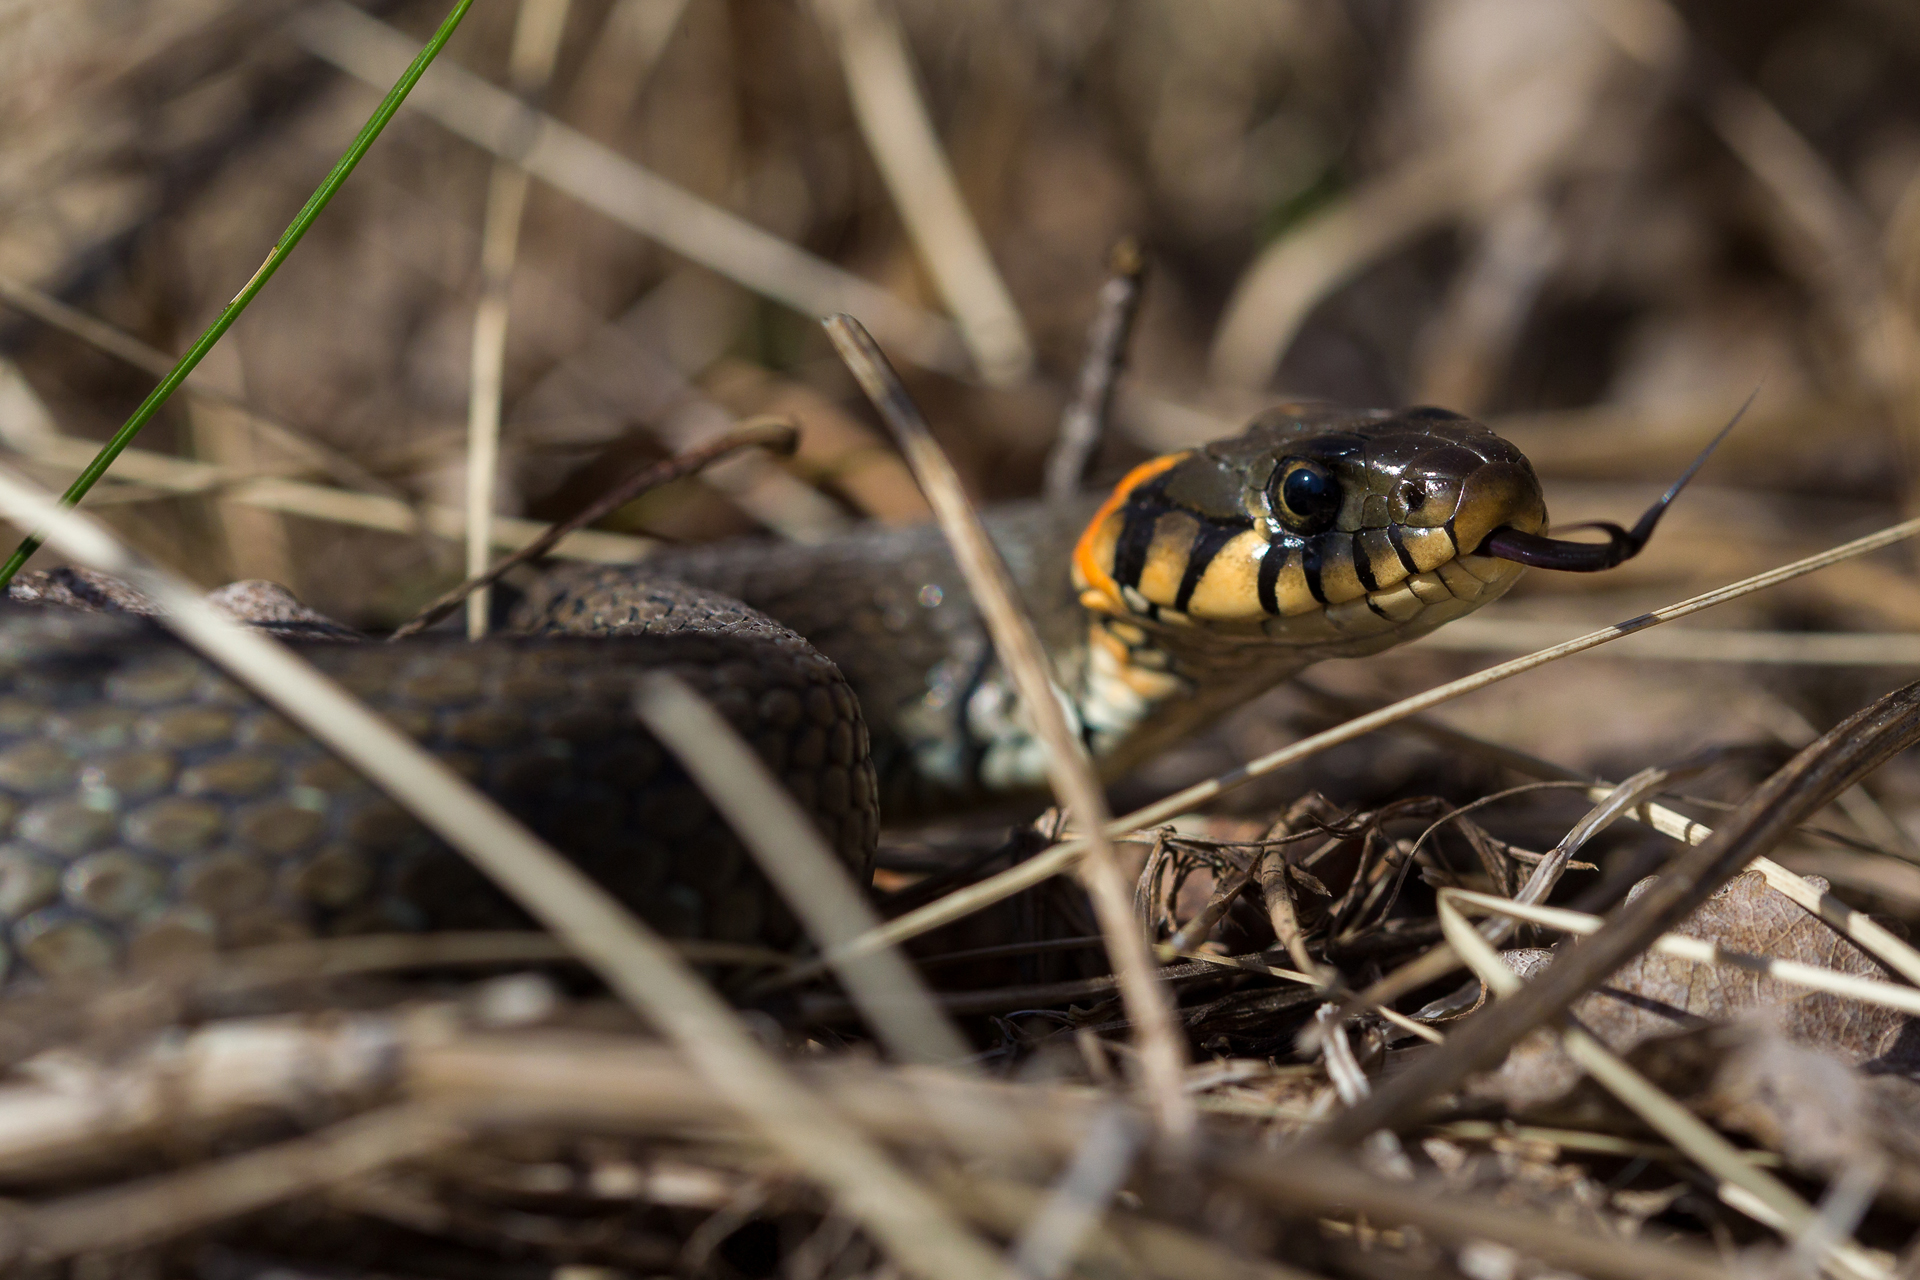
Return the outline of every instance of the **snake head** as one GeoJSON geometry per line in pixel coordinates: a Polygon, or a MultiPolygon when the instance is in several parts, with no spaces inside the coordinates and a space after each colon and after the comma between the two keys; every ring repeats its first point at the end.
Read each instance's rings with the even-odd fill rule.
{"type": "Polygon", "coordinates": [[[1370,652],[1416,637],[1501,595],[1521,573],[1521,565],[1479,553],[1496,529],[1539,535],[1548,521],[1540,486],[1524,454],[1485,427],[1443,409],[1351,412],[1318,405],[1283,405],[1260,415],[1237,437],[1147,462],[1124,478],[1081,536],[1074,558],[1074,580],[1086,608],[1164,634],[1193,628],[1240,642],[1320,647],[1319,657],[1370,652]]]}

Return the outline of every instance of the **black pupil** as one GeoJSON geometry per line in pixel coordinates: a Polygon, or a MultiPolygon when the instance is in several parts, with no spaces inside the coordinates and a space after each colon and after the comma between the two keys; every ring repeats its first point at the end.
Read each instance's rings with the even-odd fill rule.
{"type": "Polygon", "coordinates": [[[1291,471],[1283,481],[1281,497],[1284,506],[1298,518],[1311,524],[1330,522],[1337,514],[1340,503],[1338,486],[1331,476],[1315,468],[1302,466],[1291,471]]]}

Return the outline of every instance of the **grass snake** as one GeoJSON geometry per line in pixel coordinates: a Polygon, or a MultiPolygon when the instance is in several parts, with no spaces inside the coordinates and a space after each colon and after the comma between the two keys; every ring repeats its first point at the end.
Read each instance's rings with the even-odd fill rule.
{"type": "MultiPolygon", "coordinates": [[[[881,821],[1041,787],[1044,763],[960,575],[934,528],[872,529],[817,547],[750,540],[671,550],[638,564],[549,570],[517,608],[514,633],[476,643],[430,635],[391,645],[343,642],[344,631],[291,605],[264,624],[500,801],[669,935],[795,946],[797,926],[708,802],[634,719],[631,692],[640,672],[666,666],[712,700],[808,809],[848,866],[865,879],[881,821]]],[[[1375,653],[1419,636],[1502,595],[1528,560],[1563,567],[1594,546],[1548,540],[1542,491],[1524,455],[1486,428],[1441,409],[1355,412],[1289,404],[1260,415],[1240,436],[1142,464],[1102,499],[995,509],[987,520],[1053,660],[1056,686],[1107,777],[1114,777],[1316,660],[1375,653]]],[[[523,919],[472,870],[355,773],[120,600],[68,577],[26,575],[0,614],[0,911],[9,983],[97,972],[220,947],[352,932],[518,926],[523,919]]]]}

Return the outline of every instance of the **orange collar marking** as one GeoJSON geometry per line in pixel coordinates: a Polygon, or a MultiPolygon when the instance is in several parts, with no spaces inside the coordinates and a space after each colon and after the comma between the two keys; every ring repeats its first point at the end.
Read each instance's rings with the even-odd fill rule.
{"type": "Polygon", "coordinates": [[[1095,536],[1105,522],[1125,501],[1134,489],[1155,476],[1171,468],[1190,455],[1191,450],[1150,459],[1131,470],[1117,485],[1089,522],[1076,545],[1072,562],[1085,584],[1117,602],[1121,599],[1119,589],[1104,566],[1100,564],[1093,548],[1095,536]]]}

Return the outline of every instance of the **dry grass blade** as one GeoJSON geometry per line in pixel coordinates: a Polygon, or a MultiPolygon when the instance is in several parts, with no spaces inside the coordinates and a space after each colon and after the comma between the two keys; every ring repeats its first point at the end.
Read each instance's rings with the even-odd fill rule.
{"type": "MultiPolygon", "coordinates": [[[[62,494],[62,503],[76,506],[104,476],[118,456],[132,443],[278,272],[365,157],[412,90],[460,26],[473,0],[456,0],[430,39],[415,52],[410,41],[405,61],[369,117],[248,278],[168,372],[137,406],[62,494]]],[[[0,567],[0,589],[10,583],[44,541],[35,534],[29,534],[0,567]]]]}
{"type": "MultiPolygon", "coordinates": [[[[165,377],[177,359],[125,332],[20,281],[0,273],[0,299],[46,324],[157,377],[165,377]]],[[[400,489],[381,479],[341,452],[288,425],[257,413],[245,399],[211,386],[206,375],[197,369],[182,386],[183,393],[196,400],[236,410],[248,427],[310,461],[339,482],[389,496],[400,496],[400,489]]]]}
{"type": "MultiPolygon", "coordinates": [[[[1513,676],[1668,621],[1674,620],[1920,534],[1920,520],[1910,520],[1844,545],[1463,678],[1359,716],[1339,726],[1277,750],[1208,781],[1194,785],[1117,820],[1106,832],[1114,838],[1171,819],[1254,779],[1333,747],[1405,720],[1428,709],[1513,676]]],[[[853,945],[863,948],[893,945],[973,913],[1066,871],[1086,855],[1087,841],[1078,839],[1060,843],[1018,866],[899,917],[853,945]]]]}
{"type": "MultiPolygon", "coordinates": [[[[1119,982],[1114,976],[1099,977],[938,994],[936,998],[942,1008],[957,1016],[1010,1012],[1114,995],[1119,989],[1119,982]]],[[[809,997],[802,1004],[807,1017],[828,1023],[845,1020],[853,1014],[852,1007],[831,998],[809,997]]],[[[1200,963],[1165,968],[1159,971],[1160,978],[1170,984],[1204,975],[1210,964],[1200,963]]],[[[1218,958],[1193,957],[1203,961],[1218,958]]]]}
{"type": "MultiPolygon", "coordinates": [[[[115,461],[115,477],[175,495],[216,495],[237,502],[316,520],[405,535],[425,534],[455,542],[465,537],[465,516],[461,509],[434,504],[413,505],[395,498],[276,478],[257,478],[214,465],[130,447],[115,461]]],[[[654,544],[649,538],[578,528],[545,549],[558,557],[623,564],[643,558],[654,544]]],[[[83,465],[97,454],[97,445],[62,435],[28,443],[31,460],[64,469],[83,465]]],[[[511,552],[534,544],[548,536],[553,526],[525,519],[500,517],[491,522],[494,547],[511,552]]]]}
{"type": "MultiPolygon", "coordinates": [[[[115,1162],[114,1153],[186,1132],[206,1140],[268,1114],[310,1119],[317,1101],[339,1115],[392,1100],[395,1093],[471,1117],[537,1125],[596,1125],[617,1132],[684,1132],[692,1124],[754,1142],[753,1128],[706,1071],[655,1038],[526,1027],[509,1008],[504,1022],[450,1036],[452,1025],[472,1026],[471,1001],[345,1012],[323,1008],[306,1015],[227,1018],[153,1038],[128,1054],[77,1054],[96,1069],[56,1079],[24,1075],[0,1085],[0,1172],[13,1182],[115,1162]]],[[[834,1112],[884,1140],[1002,1160],[1022,1147],[1065,1160],[1079,1148],[1095,1098],[988,1081],[943,1070],[889,1068],[841,1057],[816,1060],[801,1069],[834,1112]],[[956,1129],[947,1118],[959,1111],[998,1121],[956,1129]],[[1017,1125],[1022,1141],[1009,1145],[1004,1127],[1017,1125]]],[[[771,1150],[770,1157],[799,1172],[804,1166],[771,1150]]]]}
{"type": "Polygon", "coordinates": [[[1897,1272],[1880,1259],[1865,1255],[1850,1243],[1850,1238],[1869,1210],[1890,1168],[1885,1157],[1868,1157],[1846,1167],[1833,1180],[1816,1208],[1815,1220],[1795,1236],[1791,1266],[1803,1272],[1811,1270],[1822,1259],[1840,1250],[1840,1264],[1852,1272],[1890,1278],[1897,1272]]]}
{"type": "Polygon", "coordinates": [[[1705,120],[1773,200],[1798,243],[1788,245],[1788,260],[1799,260],[1798,273],[1851,331],[1853,360],[1864,384],[1881,395],[1900,396],[1912,376],[1916,332],[1913,316],[1893,293],[1882,271],[1875,220],[1819,151],[1767,97],[1741,80],[1690,34],[1686,17],[1667,0],[1589,0],[1588,8],[1611,39],[1630,57],[1663,74],[1687,60],[1705,120]]]}
{"type": "MultiPolygon", "coordinates": [[[[1143,1263],[1148,1274],[1161,1280],[1310,1280],[1309,1273],[1261,1258],[1248,1257],[1192,1231],[1184,1230],[1136,1214],[1111,1214],[1084,1238],[1079,1258],[1086,1272],[1104,1275],[1134,1274],[1143,1263]]],[[[1022,1188],[1001,1183],[1007,1193],[1002,1202],[1003,1221],[1016,1226],[1023,1216],[1029,1225],[1034,1221],[1031,1195],[1022,1188]]],[[[983,1179],[973,1181],[972,1187],[984,1191],[996,1185],[983,1179]]]]}
{"type": "Polygon", "coordinates": [[[1321,986],[1321,980],[1307,973],[1273,966],[1254,956],[1227,956],[1198,953],[1180,952],[1178,958],[1192,962],[1220,967],[1234,968],[1278,978],[1308,986],[1321,986]]]}
{"type": "MultiPolygon", "coordinates": [[[[1485,1141],[1508,1136],[1519,1141],[1535,1140],[1555,1144],[1567,1150],[1652,1159],[1673,1159],[1678,1152],[1668,1145],[1633,1140],[1609,1134],[1545,1126],[1474,1120],[1459,1120],[1433,1126],[1433,1132],[1472,1141],[1485,1141]]],[[[1775,1168],[1781,1163],[1779,1155],[1770,1151],[1753,1149],[1741,1151],[1749,1162],[1775,1168]]]]}
{"type": "Polygon", "coordinates": [[[95,1070],[83,1080],[11,1082],[0,1088],[0,1170],[12,1180],[109,1162],[116,1150],[161,1139],[170,1131],[215,1136],[246,1115],[298,1113],[301,1098],[322,1098],[348,1112],[369,1106],[392,1091],[396,1048],[407,1042],[405,1030],[378,1017],[314,1022],[283,1018],[230,1020],[208,1024],[179,1037],[163,1037],[138,1052],[95,1070]]]}
{"type": "MultiPolygon", "coordinates": [[[[1577,1023],[1568,1020],[1560,1035],[1570,1057],[1635,1114],[1718,1180],[1723,1188],[1736,1188],[1765,1209],[1768,1225],[1780,1225],[1797,1240],[1804,1238],[1816,1221],[1815,1210],[1779,1180],[1748,1162],[1733,1144],[1645,1078],[1577,1023]]],[[[1488,989],[1503,999],[1513,998],[1527,985],[1505,965],[1486,939],[1465,923],[1450,892],[1442,892],[1438,911],[1446,938],[1488,989]]],[[[1872,1280],[1884,1271],[1867,1260],[1857,1245],[1842,1241],[1830,1249],[1836,1274],[1872,1280]]]]}
{"type": "MultiPolygon", "coordinates": [[[[893,432],[932,507],[985,620],[997,654],[1018,689],[1022,708],[1047,748],[1049,777],[1059,801],[1090,830],[1084,876],[1130,1018],[1138,1030],[1142,1082],[1162,1135],[1177,1148],[1192,1141],[1197,1117],[1181,1085],[1186,1050],[1177,1033],[1170,996],[1154,975],[1155,964],[1132,911],[1131,898],[1105,833],[1109,820],[1105,798],[1080,735],[1070,726],[1054,687],[1046,654],[1017,598],[1009,572],[966,497],[957,475],[878,347],[857,320],[841,314],[824,323],[838,350],[893,432]]],[[[851,945],[841,949],[841,957],[856,953],[851,945]]]]}
{"type": "MultiPolygon", "coordinates": [[[[635,710],[662,744],[677,757],[744,842],[820,948],[830,949],[879,923],[840,861],[814,830],[809,818],[727,721],[680,680],[660,672],[642,685],[635,710]]],[[[889,1050],[901,1061],[943,1065],[961,1065],[973,1052],[898,950],[887,949],[841,963],[835,969],[853,1000],[889,1050]]]]}
{"type": "Polygon", "coordinates": [[[693,473],[744,448],[765,448],[779,454],[791,454],[797,443],[798,427],[786,418],[750,420],[712,442],[645,469],[624,480],[571,517],[546,528],[544,532],[478,574],[446,592],[393,633],[394,641],[414,635],[448,616],[471,593],[495,581],[512,567],[538,558],[553,550],[562,540],[650,490],[693,473]]]}
{"type": "Polygon", "coordinates": [[[1386,1181],[1369,1175],[1353,1165],[1296,1150],[1283,1153],[1222,1154],[1208,1162],[1214,1171],[1292,1217],[1361,1214],[1376,1225],[1413,1225],[1438,1240],[1458,1244],[1480,1241],[1498,1242],[1542,1263],[1597,1280],[1727,1280],[1727,1271],[1705,1251],[1583,1231],[1572,1224],[1482,1198],[1449,1194],[1427,1184],[1386,1181]]]}
{"type": "MultiPolygon", "coordinates": [[[[1092,1227],[1081,1239],[1073,1274],[1139,1278],[1143,1280],[1318,1280],[1318,1276],[1263,1259],[1243,1256],[1201,1235],[1134,1214],[1114,1213],[1092,1227]]],[[[942,1189],[971,1216],[1006,1234],[1034,1232],[1041,1223],[1033,1187],[1004,1178],[945,1178],[942,1189]]]]}
{"type": "Polygon", "coordinates": [[[597,37],[576,74],[566,102],[567,114],[581,123],[584,132],[594,135],[609,131],[609,126],[623,118],[643,93],[682,20],[691,0],[615,0],[602,24],[597,37]]]}
{"type": "MultiPolygon", "coordinates": [[[[510,95],[470,73],[445,63],[416,90],[408,105],[454,133],[495,154],[512,156],[530,174],[637,232],[751,290],[814,317],[851,309],[869,317],[892,344],[919,365],[959,374],[970,371],[970,362],[949,323],[703,200],[542,113],[529,111],[510,95]]],[[[297,39],[310,52],[365,83],[379,83],[409,43],[406,37],[340,0],[329,0],[300,12],[293,27],[297,39]]]]}
{"type": "MultiPolygon", "coordinates": [[[[1758,856],[1751,864],[1773,888],[1844,935],[1899,974],[1920,986],[1920,952],[1864,913],[1851,908],[1832,895],[1818,892],[1806,879],[1770,859],[1758,856]]],[[[1401,727],[1446,746],[1494,762],[1524,775],[1558,781],[1588,781],[1588,776],[1516,750],[1484,740],[1430,720],[1418,717],[1402,722],[1401,727]]],[[[1690,845],[1701,845],[1714,833],[1712,828],[1653,801],[1642,801],[1628,816],[1661,834],[1690,845]]],[[[1613,790],[1613,784],[1595,781],[1585,792],[1590,802],[1601,803],[1613,790]]],[[[1346,700],[1314,690],[1322,699],[1349,705],[1346,700]]]]}
{"type": "Polygon", "coordinates": [[[365,1114],[302,1137],[183,1171],[99,1192],[83,1193],[10,1214],[0,1246],[0,1259],[16,1266],[28,1261],[46,1264],[82,1254],[109,1254],[160,1241],[439,1151],[466,1138],[466,1128],[455,1119],[429,1106],[404,1103],[365,1114]]]}
{"type": "MultiPolygon", "coordinates": [[[[1865,914],[1850,907],[1829,893],[1821,893],[1802,876],[1766,857],[1755,857],[1750,865],[1774,889],[1817,917],[1909,981],[1920,986],[1920,951],[1865,914]]],[[[1417,718],[1403,723],[1402,727],[1447,746],[1495,762],[1524,775],[1554,780],[1586,781],[1586,775],[1498,744],[1490,743],[1432,721],[1417,718]]],[[[1689,845],[1700,845],[1713,835],[1713,829],[1651,800],[1637,804],[1629,816],[1659,833],[1689,845]]],[[[1585,792],[1591,802],[1601,803],[1613,789],[1612,784],[1595,783],[1585,792]]]]}
{"type": "Polygon", "coordinates": [[[1050,502],[1064,501],[1077,493],[1107,429],[1119,376],[1125,366],[1128,343],[1145,286],[1146,259],[1138,243],[1128,236],[1115,245],[1110,260],[1112,275],[1102,289],[1073,399],[1062,416],[1058,436],[1046,462],[1043,491],[1050,502]]]}
{"type": "Polygon", "coordinates": [[[1057,1280],[1073,1264],[1082,1239],[1097,1226],[1114,1195],[1128,1179],[1142,1138],[1129,1114],[1119,1107],[1109,1107],[1096,1115],[1068,1168],[1025,1228],[1013,1251],[1014,1268],[1022,1275],[1037,1280],[1057,1280]]]}
{"type": "Polygon", "coordinates": [[[1352,1144],[1374,1130],[1404,1125],[1432,1098],[1458,1084],[1467,1074],[1495,1063],[1528,1031],[1565,1012],[1579,998],[1680,921],[1705,898],[1843,790],[1920,737],[1920,686],[1910,686],[1889,694],[1842,723],[1796,757],[1753,793],[1707,841],[1682,853],[1644,893],[1620,910],[1602,931],[1576,944],[1517,994],[1477,1014],[1441,1046],[1358,1107],[1335,1119],[1324,1132],[1326,1141],[1352,1144]]]}
{"type": "MultiPolygon", "coordinates": [[[[1584,816],[1535,867],[1512,901],[1523,909],[1541,902],[1551,893],[1572,857],[1590,839],[1632,809],[1644,805],[1646,796],[1661,789],[1672,775],[1666,770],[1651,767],[1613,788],[1594,788],[1589,797],[1597,807],[1584,816]]],[[[1340,1011],[1343,1018],[1367,1009],[1384,1012],[1391,1001],[1436,981],[1462,966],[1467,961],[1450,941],[1445,941],[1372,983],[1367,988],[1346,998],[1340,1011]]],[[[1516,921],[1523,917],[1510,914],[1482,925],[1478,935],[1487,945],[1497,945],[1511,935],[1516,921]]],[[[1316,1043],[1317,1027],[1309,1027],[1302,1033],[1301,1048],[1311,1048],[1316,1043]]]]}
{"type": "MultiPolygon", "coordinates": [[[[1920,666],[1920,638],[1907,633],[1842,633],[1678,629],[1649,633],[1621,647],[1620,658],[1638,660],[1789,665],[1893,667],[1920,666]]],[[[1520,620],[1496,621],[1469,617],[1460,620],[1415,643],[1422,648],[1469,652],[1526,652],[1568,638],[1568,626],[1520,620]]]]}
{"type": "Polygon", "coordinates": [[[1472,148],[1458,146],[1427,152],[1375,180],[1340,203],[1317,214],[1262,252],[1242,275],[1221,321],[1210,357],[1211,381],[1227,386],[1260,391],[1267,386],[1288,346],[1315,305],[1369,264],[1459,212],[1470,195],[1470,184],[1464,180],[1472,148]]]}
{"type": "Polygon", "coordinates": [[[996,386],[1014,386],[1029,377],[1035,356],[1025,326],[953,175],[916,82],[906,39],[885,0],[815,0],[814,9],[836,44],[856,118],[903,221],[984,380],[996,386]]]}
{"type": "MultiPolygon", "coordinates": [[[[536,963],[568,960],[572,955],[560,941],[545,933],[511,931],[376,935],[274,944],[225,953],[209,958],[204,970],[185,969],[181,979],[199,993],[233,994],[287,983],[408,969],[536,963]]],[[[691,939],[674,939],[673,948],[687,963],[760,967],[776,965],[788,958],[782,952],[754,945],[691,939]]]]}
{"type": "Polygon", "coordinates": [[[96,525],[10,473],[0,470],[0,512],[13,521],[46,527],[51,544],[80,564],[126,579],[161,607],[168,627],[368,777],[488,875],[562,939],[618,993],[664,1032],[766,1138],[822,1184],[905,1268],[928,1277],[998,1277],[1002,1270],[997,1256],[928,1194],[788,1075],[725,1004],[655,935],[588,878],[442,763],[341,690],[284,646],[228,621],[183,583],[137,559],[96,525]]]}
{"type": "Polygon", "coordinates": [[[1863,949],[1909,981],[1920,985],[1920,951],[1862,912],[1855,910],[1830,894],[1818,891],[1803,877],[1765,857],[1755,857],[1750,865],[1764,877],[1769,886],[1852,940],[1863,949]]]}
{"type": "Polygon", "coordinates": [[[1514,898],[1524,904],[1542,903],[1552,891],[1573,855],[1594,837],[1652,794],[1660,790],[1681,771],[1652,767],[1636,774],[1596,799],[1596,807],[1583,817],[1534,868],[1514,898]]]}
{"type": "MultiPolygon", "coordinates": [[[[490,526],[496,500],[503,385],[512,282],[530,181],[527,172],[507,158],[496,158],[491,173],[481,235],[481,295],[476,309],[470,361],[466,495],[466,565],[470,579],[484,574],[491,552],[490,526]]],[[[550,80],[572,0],[520,0],[508,66],[510,87],[524,102],[533,102],[550,80]]],[[[475,640],[488,631],[490,591],[483,583],[468,596],[467,635],[475,640]]]]}
{"type": "MultiPolygon", "coordinates": [[[[574,1035],[528,1036],[436,1040],[406,1051],[407,1076],[413,1096],[478,1114],[516,1115],[528,1123],[601,1124],[626,1133],[661,1128],[682,1133],[691,1123],[736,1132],[741,1122],[701,1070],[656,1045],[634,1040],[592,1041],[574,1035]]],[[[919,1146],[955,1148],[970,1157],[1002,1162],[1008,1151],[997,1125],[957,1132],[944,1122],[950,1107],[996,1112],[1021,1130],[1032,1149],[1066,1160],[1077,1150],[1099,1100],[1079,1091],[1013,1085],[924,1068],[888,1068],[841,1058],[815,1061],[800,1068],[808,1084],[833,1110],[881,1141],[919,1146]],[[926,1105],[930,1092],[942,1100],[936,1107],[926,1105]]]]}
{"type": "MultiPolygon", "coordinates": [[[[1835,804],[1868,842],[1920,867],[1920,843],[1910,836],[1864,786],[1856,786],[1842,793],[1835,804]]],[[[1754,701],[1754,709],[1772,735],[1791,750],[1800,750],[1819,737],[1819,732],[1801,712],[1772,692],[1760,691],[1754,701]]]]}
{"type": "MultiPolygon", "coordinates": [[[[1665,955],[1709,965],[1722,964],[1768,975],[1785,982],[1920,1015],[1920,990],[1833,971],[1816,965],[1726,950],[1714,943],[1682,934],[1666,933],[1655,939],[1650,949],[1665,955]]],[[[1581,936],[1592,934],[1605,924],[1603,917],[1569,909],[1532,905],[1470,890],[1446,889],[1441,891],[1453,904],[1477,907],[1483,911],[1581,936]]]]}
{"type": "Polygon", "coordinates": [[[1194,950],[1209,940],[1215,927],[1231,908],[1234,902],[1255,880],[1256,868],[1251,867],[1232,875],[1219,884],[1201,910],[1155,950],[1162,960],[1194,950]]]}

